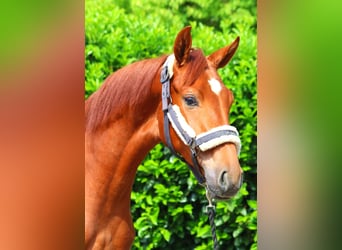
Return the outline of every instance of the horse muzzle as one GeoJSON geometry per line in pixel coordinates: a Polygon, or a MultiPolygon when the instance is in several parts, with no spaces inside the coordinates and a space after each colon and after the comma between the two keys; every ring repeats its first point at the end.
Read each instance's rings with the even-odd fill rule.
{"type": "Polygon", "coordinates": [[[223,170],[217,175],[211,176],[208,172],[210,173],[210,171],[206,171],[206,187],[209,193],[210,197],[215,199],[222,200],[226,200],[234,196],[239,190],[243,182],[243,173],[241,172],[237,178],[233,178],[229,173],[228,171],[223,170]]]}

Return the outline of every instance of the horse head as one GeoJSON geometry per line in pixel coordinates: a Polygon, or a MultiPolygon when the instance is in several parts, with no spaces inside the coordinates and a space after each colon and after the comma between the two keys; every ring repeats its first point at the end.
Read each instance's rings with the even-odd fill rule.
{"type": "Polygon", "coordinates": [[[239,163],[238,156],[240,149],[240,141],[237,130],[229,124],[229,111],[234,99],[233,94],[223,83],[217,72],[218,69],[224,67],[230,60],[234,54],[239,44],[239,37],[229,45],[216,51],[206,58],[201,50],[192,48],[191,27],[186,27],[178,33],[174,43],[173,54],[167,60],[164,65],[167,69],[169,80],[169,103],[163,104],[164,116],[162,111],[158,114],[159,130],[161,140],[170,147],[178,154],[193,168],[198,164],[200,174],[211,198],[222,199],[227,199],[236,194],[242,184],[242,170],[239,163]],[[169,136],[169,143],[167,133],[163,132],[168,125],[170,121],[169,136]],[[169,120],[165,119],[167,113],[169,120]],[[178,128],[174,123],[180,124],[178,128]],[[200,142],[201,138],[205,142],[200,142]]]}

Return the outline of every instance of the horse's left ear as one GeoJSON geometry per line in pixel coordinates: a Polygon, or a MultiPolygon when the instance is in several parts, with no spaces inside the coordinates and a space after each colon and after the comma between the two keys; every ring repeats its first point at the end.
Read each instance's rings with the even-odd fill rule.
{"type": "Polygon", "coordinates": [[[187,61],[188,60],[192,44],[191,31],[191,26],[187,26],[180,31],[177,36],[174,43],[174,54],[179,66],[183,66],[187,61]]]}
{"type": "Polygon", "coordinates": [[[216,69],[224,67],[230,60],[235,53],[238,47],[240,38],[238,37],[237,37],[234,42],[233,42],[229,45],[225,47],[220,49],[208,56],[208,60],[213,63],[213,65],[216,69]]]}

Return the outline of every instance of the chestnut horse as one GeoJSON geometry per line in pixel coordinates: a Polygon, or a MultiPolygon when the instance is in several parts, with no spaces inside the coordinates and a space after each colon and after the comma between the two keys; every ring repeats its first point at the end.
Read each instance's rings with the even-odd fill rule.
{"type": "Polygon", "coordinates": [[[239,44],[239,37],[229,45],[205,57],[200,49],[192,49],[191,27],[185,27],[178,34],[175,40],[172,55],[136,62],[121,69],[109,76],[99,90],[92,94],[85,103],[85,239],[86,249],[130,249],[135,236],[130,210],[130,196],[137,168],[147,154],[156,144],[163,142],[176,154],[186,161],[200,183],[206,188],[210,199],[229,199],[240,189],[242,173],[238,159],[238,154],[241,146],[237,130],[229,124],[228,113],[233,101],[233,94],[223,84],[216,70],[225,66],[233,56],[239,44]]]}

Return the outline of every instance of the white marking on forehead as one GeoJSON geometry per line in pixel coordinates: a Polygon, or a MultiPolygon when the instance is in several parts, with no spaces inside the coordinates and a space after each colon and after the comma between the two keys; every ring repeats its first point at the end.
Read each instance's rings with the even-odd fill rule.
{"type": "Polygon", "coordinates": [[[217,95],[219,95],[220,92],[222,88],[222,86],[220,82],[214,78],[210,78],[212,79],[208,80],[210,86],[212,91],[217,95]]]}

